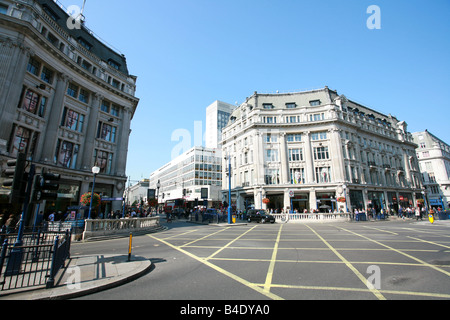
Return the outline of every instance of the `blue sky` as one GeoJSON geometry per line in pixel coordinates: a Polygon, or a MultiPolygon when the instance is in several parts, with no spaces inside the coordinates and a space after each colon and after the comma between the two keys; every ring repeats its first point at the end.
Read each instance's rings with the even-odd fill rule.
{"type": "MultiPolygon", "coordinates": [[[[205,121],[205,108],[216,100],[240,104],[255,91],[262,93],[300,91],[328,86],[351,99],[386,114],[391,114],[408,123],[409,132],[428,130],[450,144],[449,124],[450,120],[450,0],[340,0],[305,1],[297,0],[147,0],[109,1],[87,0],[85,9],[86,25],[103,40],[117,49],[127,57],[129,72],[138,77],[137,97],[141,100],[132,124],[127,173],[133,181],[149,177],[152,172],[171,160],[172,149],[180,142],[172,141],[172,133],[179,128],[194,132],[194,121],[205,121]],[[377,5],[381,11],[381,30],[368,30],[366,23],[370,16],[366,10],[371,5],[377,5]]],[[[82,4],[83,0],[59,0],[66,7],[82,4]]]]}

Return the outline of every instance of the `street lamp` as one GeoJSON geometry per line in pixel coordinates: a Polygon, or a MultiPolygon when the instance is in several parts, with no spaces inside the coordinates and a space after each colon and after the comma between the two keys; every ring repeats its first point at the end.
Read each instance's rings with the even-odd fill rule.
{"type": "Polygon", "coordinates": [[[161,184],[159,179],[156,186],[157,188],[157,201],[158,201],[157,203],[156,214],[159,214],[159,191],[161,187],[161,184]]]}
{"type": "Polygon", "coordinates": [[[228,211],[228,224],[231,224],[232,222],[232,215],[231,217],[232,212],[231,195],[231,157],[228,153],[228,156],[225,157],[225,160],[228,160],[228,179],[229,177],[228,186],[228,197],[229,199],[228,204],[229,202],[228,211]]]}
{"type": "Polygon", "coordinates": [[[93,181],[92,190],[91,194],[90,203],[88,219],[89,221],[91,218],[92,204],[93,202],[94,192],[96,176],[100,173],[101,168],[97,166],[95,166],[92,168],[92,172],[94,176],[93,181]]]}

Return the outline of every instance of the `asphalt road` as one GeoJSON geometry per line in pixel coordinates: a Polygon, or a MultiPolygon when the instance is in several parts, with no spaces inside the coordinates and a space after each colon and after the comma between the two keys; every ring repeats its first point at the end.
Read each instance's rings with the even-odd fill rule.
{"type": "MultiPolygon", "coordinates": [[[[137,280],[117,288],[80,298],[82,300],[170,300],[197,301],[211,300],[228,301],[309,300],[409,300],[450,299],[450,221],[439,221],[433,225],[428,222],[393,221],[379,222],[316,224],[250,224],[242,226],[228,227],[207,226],[178,222],[169,225],[169,231],[133,238],[133,255],[151,259],[154,264],[154,270],[137,280]]],[[[128,248],[128,238],[92,243],[75,243],[72,247],[72,256],[90,254],[125,254],[128,248]]]]}

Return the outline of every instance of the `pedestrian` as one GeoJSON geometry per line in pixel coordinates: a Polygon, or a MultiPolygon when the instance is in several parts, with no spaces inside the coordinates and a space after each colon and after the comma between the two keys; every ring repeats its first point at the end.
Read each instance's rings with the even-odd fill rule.
{"type": "Polygon", "coordinates": [[[48,220],[50,222],[54,222],[55,220],[55,212],[53,212],[49,215],[48,220]]]}
{"type": "Polygon", "coordinates": [[[417,222],[419,219],[420,217],[421,219],[421,212],[419,207],[418,206],[415,210],[415,214],[417,222]]]}

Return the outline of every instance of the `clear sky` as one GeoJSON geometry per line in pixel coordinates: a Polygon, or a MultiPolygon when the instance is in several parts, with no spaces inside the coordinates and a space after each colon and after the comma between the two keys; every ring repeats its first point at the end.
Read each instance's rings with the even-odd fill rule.
{"type": "MultiPolygon", "coordinates": [[[[171,152],[181,141],[172,141],[172,135],[178,128],[191,131],[193,147],[195,121],[205,121],[206,107],[216,100],[239,105],[255,91],[266,93],[302,91],[326,86],[351,99],[385,114],[391,114],[408,123],[408,130],[412,132],[428,130],[450,145],[450,0],[444,0],[242,0],[87,0],[85,9],[86,25],[103,40],[117,49],[126,56],[130,73],[138,77],[136,96],[141,99],[132,124],[128,160],[127,174],[134,180],[149,178],[151,173],[171,160],[171,152]],[[366,21],[372,16],[366,12],[370,5],[377,5],[381,12],[381,29],[370,30],[366,21]]],[[[59,0],[66,8],[72,5],[82,6],[83,0],[59,0]]]]}

